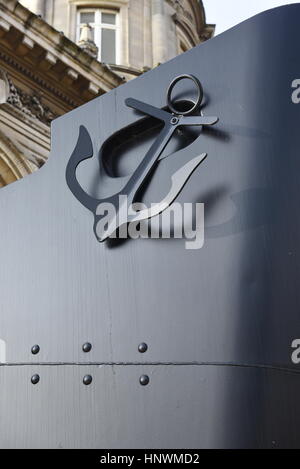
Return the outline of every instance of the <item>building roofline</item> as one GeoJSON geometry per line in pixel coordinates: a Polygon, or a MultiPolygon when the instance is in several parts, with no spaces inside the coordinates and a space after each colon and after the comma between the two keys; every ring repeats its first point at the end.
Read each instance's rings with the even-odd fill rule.
{"type": "Polygon", "coordinates": [[[120,85],[124,82],[120,76],[113,71],[106,65],[101,63],[87,53],[62,33],[58,31],[50,25],[41,17],[33,13],[16,0],[0,0],[0,36],[2,41],[12,28],[18,33],[18,44],[14,44],[14,51],[19,49],[24,52],[27,47],[29,55],[35,49],[40,49],[41,62],[48,60],[49,64],[52,60],[53,66],[59,62],[61,64],[61,68],[65,68],[66,76],[69,77],[71,82],[78,80],[79,75],[83,81],[89,82],[88,88],[94,95],[108,91],[120,85]]]}

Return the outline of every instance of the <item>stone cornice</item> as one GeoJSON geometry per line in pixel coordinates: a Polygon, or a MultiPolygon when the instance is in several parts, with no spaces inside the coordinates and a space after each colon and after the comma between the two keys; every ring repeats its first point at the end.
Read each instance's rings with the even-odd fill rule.
{"type": "Polygon", "coordinates": [[[108,0],[110,1],[104,0],[68,0],[70,4],[75,4],[76,6],[101,7],[105,6],[106,7],[110,8],[110,7],[114,8],[118,8],[121,6],[129,4],[129,0],[108,0]]]}
{"type": "Polygon", "coordinates": [[[60,100],[64,102],[68,107],[73,108],[81,104],[79,102],[74,100],[54,86],[47,80],[38,75],[35,71],[28,67],[18,61],[8,53],[3,52],[0,47],[0,63],[6,64],[10,66],[18,72],[29,79],[33,81],[37,84],[42,88],[58,98],[60,100]]]}
{"type": "Polygon", "coordinates": [[[83,50],[61,33],[57,31],[42,19],[24,7],[15,0],[0,0],[1,17],[0,22],[0,49],[5,60],[16,66],[25,58],[26,66],[22,66],[22,72],[39,81],[43,86],[47,83],[52,83],[52,92],[56,87],[56,94],[60,95],[64,94],[54,83],[72,86],[72,92],[81,103],[95,96],[118,86],[123,83],[122,79],[105,65],[100,63],[87,54],[83,50]],[[44,75],[44,81],[39,77],[44,75]],[[15,54],[16,60],[12,59],[15,54]]]}

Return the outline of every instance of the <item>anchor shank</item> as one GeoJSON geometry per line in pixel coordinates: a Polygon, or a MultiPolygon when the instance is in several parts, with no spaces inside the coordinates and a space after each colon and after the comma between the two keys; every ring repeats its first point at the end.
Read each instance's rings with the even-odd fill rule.
{"type": "Polygon", "coordinates": [[[175,126],[166,125],[161,132],[157,140],[153,144],[134,173],[123,190],[122,189],[122,194],[126,194],[128,197],[128,203],[131,204],[132,203],[137,192],[141,187],[149,175],[154,165],[157,161],[161,154],[164,150],[171,138],[176,128],[175,126]]]}

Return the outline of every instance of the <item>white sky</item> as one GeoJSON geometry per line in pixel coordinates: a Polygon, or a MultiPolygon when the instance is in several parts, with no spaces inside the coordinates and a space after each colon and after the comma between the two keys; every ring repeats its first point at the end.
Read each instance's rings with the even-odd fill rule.
{"type": "Polygon", "coordinates": [[[216,24],[216,35],[251,17],[260,12],[283,5],[294,3],[300,3],[300,0],[222,0],[203,0],[204,5],[205,7],[207,23],[216,24]]]}

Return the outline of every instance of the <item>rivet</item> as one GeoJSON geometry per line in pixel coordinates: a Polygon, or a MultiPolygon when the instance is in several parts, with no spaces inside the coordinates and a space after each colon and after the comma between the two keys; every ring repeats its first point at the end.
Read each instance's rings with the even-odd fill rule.
{"type": "Polygon", "coordinates": [[[148,349],[148,345],[145,343],[141,343],[138,347],[138,351],[141,353],[145,353],[148,349]]]}
{"type": "Polygon", "coordinates": [[[146,375],[142,375],[140,378],[140,380],[139,380],[141,385],[144,386],[148,385],[150,380],[149,378],[150,377],[146,375]]]}
{"type": "Polygon", "coordinates": [[[174,116],[171,120],[171,124],[174,125],[178,124],[179,120],[179,118],[175,117],[174,116]]]}
{"type": "Polygon", "coordinates": [[[91,343],[87,342],[88,343],[83,344],[82,348],[83,352],[87,353],[91,351],[92,347],[91,343]]]}
{"type": "Polygon", "coordinates": [[[36,374],[32,376],[31,379],[32,384],[36,385],[40,380],[40,376],[37,374],[36,374]]]}
{"type": "Polygon", "coordinates": [[[31,353],[34,355],[38,354],[40,350],[39,344],[38,346],[37,344],[35,345],[31,348],[31,353]]]}
{"type": "Polygon", "coordinates": [[[85,377],[84,375],[83,382],[85,385],[90,385],[92,382],[92,376],[90,375],[86,375],[85,377]]]}

